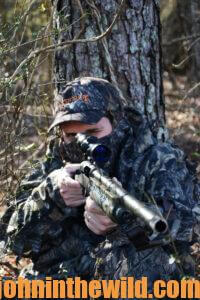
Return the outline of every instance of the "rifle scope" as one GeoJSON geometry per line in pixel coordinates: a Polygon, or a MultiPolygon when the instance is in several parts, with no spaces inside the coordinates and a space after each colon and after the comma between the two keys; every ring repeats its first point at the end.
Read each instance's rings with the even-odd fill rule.
{"type": "Polygon", "coordinates": [[[84,134],[80,133],[79,132],[76,136],[76,140],[78,144],[81,148],[81,150],[99,166],[102,166],[110,160],[111,154],[111,153],[110,149],[106,146],[102,144],[98,143],[98,138],[93,136],[88,136],[84,134]]]}

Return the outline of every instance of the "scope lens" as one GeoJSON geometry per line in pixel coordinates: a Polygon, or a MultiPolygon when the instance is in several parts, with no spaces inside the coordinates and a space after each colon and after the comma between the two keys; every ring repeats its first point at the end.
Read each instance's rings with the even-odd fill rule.
{"type": "Polygon", "coordinates": [[[109,161],[111,154],[110,150],[105,146],[101,145],[99,145],[94,148],[92,153],[94,161],[98,164],[104,164],[108,161],[109,161]]]}

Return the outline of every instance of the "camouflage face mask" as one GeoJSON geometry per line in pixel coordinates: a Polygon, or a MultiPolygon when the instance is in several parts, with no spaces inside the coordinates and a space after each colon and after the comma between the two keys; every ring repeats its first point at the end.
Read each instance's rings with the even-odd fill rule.
{"type": "MultiPolygon", "coordinates": [[[[65,160],[69,161],[73,163],[79,163],[87,159],[87,155],[83,153],[83,152],[79,146],[78,147],[77,143],[75,139],[73,141],[67,142],[63,140],[62,141],[63,152],[65,159],[65,160]]],[[[105,145],[111,149],[109,150],[112,150],[111,143],[111,136],[112,136],[111,134],[99,139],[98,138],[98,143],[105,145]]]]}
{"type": "MultiPolygon", "coordinates": [[[[110,149],[111,153],[111,157],[109,161],[105,166],[104,169],[108,174],[112,175],[112,172],[113,174],[115,168],[116,162],[127,137],[127,133],[129,136],[129,132],[130,128],[125,120],[121,120],[121,122],[119,122],[117,127],[113,129],[113,131],[108,135],[104,137],[98,139],[98,143],[102,144],[106,146],[110,149]]],[[[87,157],[82,151],[75,140],[68,142],[62,140],[62,152],[65,160],[72,163],[80,163],[85,160],[87,159],[87,157]]]]}
{"type": "Polygon", "coordinates": [[[86,157],[85,155],[77,144],[76,140],[74,140],[70,142],[65,142],[64,140],[62,141],[63,153],[66,160],[72,163],[80,163],[86,159],[86,157]]]}

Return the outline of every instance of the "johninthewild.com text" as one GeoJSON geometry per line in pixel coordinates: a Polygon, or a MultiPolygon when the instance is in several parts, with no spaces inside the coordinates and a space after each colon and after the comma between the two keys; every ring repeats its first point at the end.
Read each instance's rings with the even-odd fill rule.
{"type": "Polygon", "coordinates": [[[29,280],[19,276],[16,280],[0,278],[0,300],[4,297],[9,298],[17,297],[20,298],[64,298],[85,299],[89,297],[98,299],[99,297],[108,298],[139,298],[137,299],[143,298],[150,299],[154,298],[161,299],[166,297],[174,299],[178,297],[183,299],[192,298],[200,298],[200,281],[193,279],[184,279],[180,281],[174,280],[165,281],[163,280],[156,280],[153,284],[153,289],[150,293],[148,290],[148,277],[143,277],[139,280],[135,280],[134,277],[122,277],[118,280],[94,280],[88,281],[84,280],[79,277],[72,278],[68,278],[65,280],[56,280],[46,276],[45,280],[29,280]]]}

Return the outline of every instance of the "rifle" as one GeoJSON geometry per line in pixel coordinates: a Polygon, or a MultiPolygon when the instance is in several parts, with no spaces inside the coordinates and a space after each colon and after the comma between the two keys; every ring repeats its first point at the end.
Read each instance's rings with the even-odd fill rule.
{"type": "MultiPolygon", "coordinates": [[[[111,155],[111,151],[107,146],[98,143],[98,138],[91,136],[79,133],[75,136],[77,143],[85,155],[86,159],[80,164],[80,168],[75,175],[75,180],[77,180],[91,197],[102,209],[108,217],[112,219],[115,223],[122,224],[130,222],[137,217],[141,220],[144,228],[154,238],[164,234],[167,232],[168,228],[167,222],[161,214],[154,211],[141,201],[137,200],[134,196],[129,194],[126,190],[122,188],[120,184],[106,175],[103,168],[109,160],[111,155]]],[[[154,246],[160,245],[161,240],[153,242],[154,246]]],[[[162,240],[163,245],[169,242],[165,240],[162,240]]]]}

